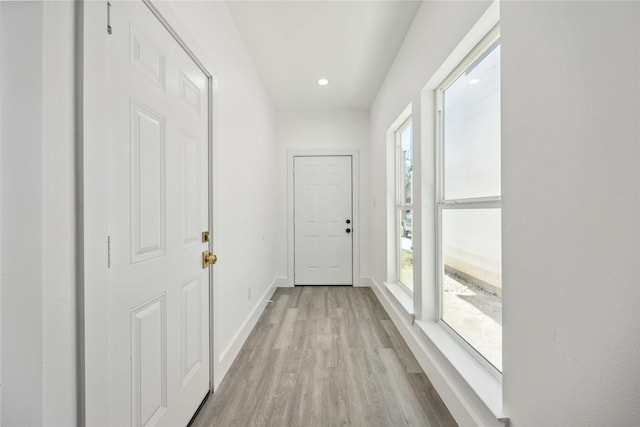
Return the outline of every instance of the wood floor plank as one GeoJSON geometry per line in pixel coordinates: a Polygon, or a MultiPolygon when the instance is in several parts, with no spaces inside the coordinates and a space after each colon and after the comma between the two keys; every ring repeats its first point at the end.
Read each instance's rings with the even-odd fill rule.
{"type": "Polygon", "coordinates": [[[371,289],[367,288],[311,286],[307,287],[278,288],[216,393],[210,397],[192,423],[193,427],[222,426],[304,427],[309,426],[360,426],[364,427],[429,426],[447,427],[457,425],[371,289]]]}
{"type": "Polygon", "coordinates": [[[399,358],[403,364],[407,373],[421,373],[422,369],[399,333],[393,323],[390,319],[380,320],[383,330],[385,331],[388,338],[392,343],[389,347],[394,348],[399,358]]]}

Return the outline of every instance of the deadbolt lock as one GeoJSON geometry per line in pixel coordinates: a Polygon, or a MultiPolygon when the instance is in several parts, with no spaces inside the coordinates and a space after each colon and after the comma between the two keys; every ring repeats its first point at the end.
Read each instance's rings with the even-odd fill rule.
{"type": "Polygon", "coordinates": [[[217,261],[217,256],[208,251],[204,251],[202,254],[202,268],[205,269],[209,266],[215,264],[217,261]]]}
{"type": "Polygon", "coordinates": [[[202,234],[202,243],[209,242],[210,238],[209,231],[203,231],[202,234]]]}

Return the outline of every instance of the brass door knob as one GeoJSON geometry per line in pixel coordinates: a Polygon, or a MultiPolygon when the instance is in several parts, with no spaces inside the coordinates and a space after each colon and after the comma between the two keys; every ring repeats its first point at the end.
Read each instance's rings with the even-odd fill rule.
{"type": "Polygon", "coordinates": [[[204,251],[202,254],[202,268],[205,269],[209,266],[215,264],[217,261],[217,256],[208,251],[204,251]]]}

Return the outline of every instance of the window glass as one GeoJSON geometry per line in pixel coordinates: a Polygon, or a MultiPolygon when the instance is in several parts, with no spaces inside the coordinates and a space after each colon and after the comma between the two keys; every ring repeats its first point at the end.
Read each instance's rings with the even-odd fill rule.
{"type": "Polygon", "coordinates": [[[399,136],[399,153],[398,165],[400,169],[400,176],[401,184],[400,193],[401,203],[409,205],[413,203],[413,163],[412,140],[412,128],[410,124],[403,130],[401,132],[399,136]]]}
{"type": "Polygon", "coordinates": [[[500,46],[498,41],[482,55],[444,91],[444,199],[460,199],[493,196],[500,196],[500,46]]]}
{"type": "Polygon", "coordinates": [[[397,216],[399,219],[399,272],[399,281],[406,286],[409,290],[413,290],[413,209],[400,209],[397,216]]]}
{"type": "Polygon", "coordinates": [[[398,269],[397,274],[397,281],[405,285],[408,290],[413,291],[413,166],[412,121],[409,119],[396,130],[396,198],[397,202],[396,209],[396,257],[398,269]]]}
{"type": "Polygon", "coordinates": [[[438,176],[438,189],[443,190],[437,203],[438,209],[439,259],[440,319],[466,343],[474,354],[481,356],[499,371],[502,369],[502,274],[501,221],[500,60],[500,42],[486,43],[487,48],[476,54],[476,59],[441,86],[438,101],[442,131],[439,136],[441,170],[438,176]]]}
{"type": "Polygon", "coordinates": [[[443,209],[442,214],[442,240],[443,276],[442,319],[473,347],[481,353],[498,370],[502,369],[502,314],[501,218],[501,209],[443,209]]]}

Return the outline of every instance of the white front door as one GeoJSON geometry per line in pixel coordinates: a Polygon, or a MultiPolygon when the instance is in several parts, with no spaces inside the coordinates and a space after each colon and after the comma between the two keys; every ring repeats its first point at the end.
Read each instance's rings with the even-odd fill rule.
{"type": "Polygon", "coordinates": [[[295,285],[352,285],[352,232],[353,228],[352,207],[352,156],[295,156],[294,161],[294,281],[295,285]]]}
{"type": "Polygon", "coordinates": [[[110,261],[108,300],[108,340],[109,410],[108,426],[185,426],[209,391],[209,272],[201,266],[201,253],[209,247],[200,234],[208,228],[208,112],[207,78],[142,1],[131,2],[114,2],[111,11],[112,34],[107,36],[107,52],[109,145],[109,210],[110,261]]]}

